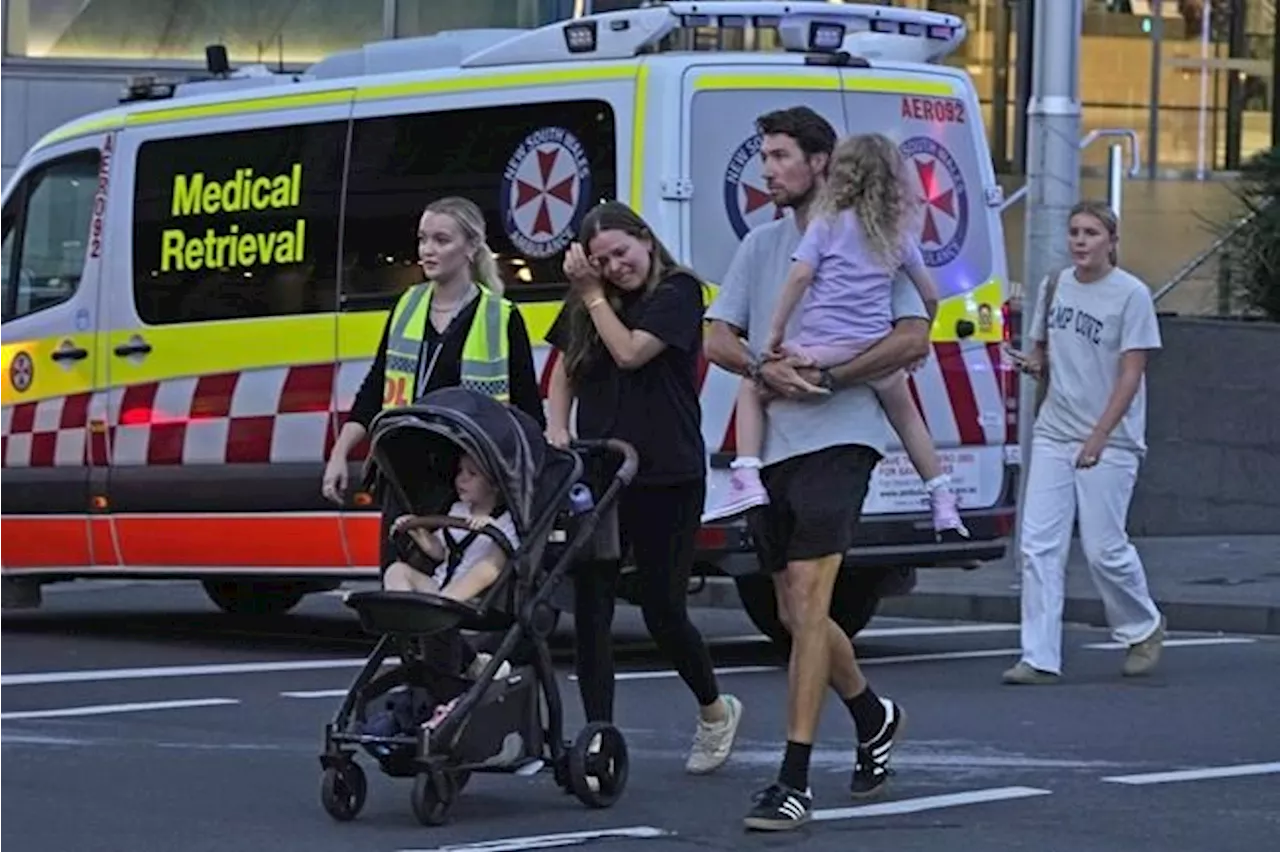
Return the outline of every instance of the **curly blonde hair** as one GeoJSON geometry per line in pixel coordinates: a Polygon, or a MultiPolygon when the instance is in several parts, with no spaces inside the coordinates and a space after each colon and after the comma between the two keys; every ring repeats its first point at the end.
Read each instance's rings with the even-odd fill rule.
{"type": "Polygon", "coordinates": [[[896,266],[900,261],[904,234],[910,233],[919,209],[919,201],[909,182],[905,159],[894,142],[883,134],[862,134],[848,137],[840,141],[833,152],[827,181],[818,199],[818,211],[831,218],[850,209],[858,220],[873,255],[887,266],[896,266]]]}

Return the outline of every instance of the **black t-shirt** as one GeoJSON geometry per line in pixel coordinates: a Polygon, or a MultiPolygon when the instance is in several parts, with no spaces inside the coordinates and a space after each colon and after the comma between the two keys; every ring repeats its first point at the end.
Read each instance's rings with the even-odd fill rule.
{"type": "MultiPolygon", "coordinates": [[[[441,351],[424,387],[417,387],[417,396],[445,387],[454,387],[460,385],[462,351],[480,302],[478,296],[461,310],[441,335],[427,318],[421,356],[424,364],[428,364],[437,347],[441,351]]],[[[513,307],[508,328],[510,404],[530,415],[545,429],[545,413],[540,388],[534,366],[530,340],[521,313],[513,307]]],[[[372,365],[355,397],[348,419],[367,428],[377,414],[382,410],[385,387],[386,352],[391,319],[389,315],[372,365]]]]}
{"type": "MultiPolygon", "coordinates": [[[[705,444],[702,436],[698,378],[704,308],[701,282],[687,273],[677,272],[664,279],[651,293],[625,293],[619,319],[630,329],[647,331],[667,345],[658,355],[634,371],[621,369],[601,341],[573,387],[578,402],[577,435],[584,439],[616,438],[631,443],[641,456],[637,483],[662,484],[682,482],[705,477],[705,444]]],[[[568,348],[570,330],[567,304],[548,331],[546,342],[562,352],[568,348]]]]}

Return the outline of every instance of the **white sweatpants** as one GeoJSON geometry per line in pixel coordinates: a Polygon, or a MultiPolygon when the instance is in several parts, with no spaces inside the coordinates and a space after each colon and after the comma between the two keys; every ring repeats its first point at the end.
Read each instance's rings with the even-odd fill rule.
{"type": "Polygon", "coordinates": [[[1093,468],[1078,469],[1074,466],[1083,444],[1036,438],[1032,446],[1021,531],[1022,582],[1021,617],[1022,660],[1037,669],[1061,674],[1061,643],[1066,569],[1074,521],[1078,517],[1081,541],[1094,585],[1099,592],[1114,639],[1130,645],[1148,638],[1160,624],[1160,613],[1149,593],[1143,564],[1126,531],[1126,520],[1139,466],[1137,453],[1108,447],[1093,468]]]}

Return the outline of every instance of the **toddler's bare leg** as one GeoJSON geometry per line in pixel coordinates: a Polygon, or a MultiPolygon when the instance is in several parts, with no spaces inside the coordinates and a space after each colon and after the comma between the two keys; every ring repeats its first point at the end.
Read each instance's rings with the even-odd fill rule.
{"type": "Polygon", "coordinates": [[[384,575],[384,590],[438,594],[441,589],[432,577],[426,575],[403,562],[398,561],[390,565],[384,575]]]}
{"type": "Polygon", "coordinates": [[[735,417],[737,454],[739,458],[758,459],[763,447],[765,422],[764,405],[766,400],[760,390],[751,379],[743,379],[740,383],[737,399],[737,407],[735,417]]]}
{"type": "Polygon", "coordinates": [[[899,436],[909,457],[922,479],[929,481],[943,474],[941,463],[924,420],[911,395],[905,371],[900,370],[891,375],[871,383],[893,427],[899,436]]]}

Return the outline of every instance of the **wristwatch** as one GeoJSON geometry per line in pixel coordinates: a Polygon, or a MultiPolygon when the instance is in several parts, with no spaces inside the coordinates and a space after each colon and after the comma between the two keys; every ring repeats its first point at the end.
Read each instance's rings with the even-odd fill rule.
{"type": "Polygon", "coordinates": [[[834,379],[829,370],[822,367],[819,371],[818,385],[828,391],[834,391],[835,387],[834,379]]]}
{"type": "Polygon", "coordinates": [[[754,382],[758,383],[762,381],[762,375],[761,364],[758,360],[753,358],[748,363],[746,370],[746,376],[754,382]]]}

